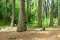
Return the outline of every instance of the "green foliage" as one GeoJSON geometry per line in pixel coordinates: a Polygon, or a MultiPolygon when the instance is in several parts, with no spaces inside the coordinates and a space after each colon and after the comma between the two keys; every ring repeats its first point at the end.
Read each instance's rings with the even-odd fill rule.
{"type": "MultiPolygon", "coordinates": [[[[6,25],[6,24],[4,24],[5,18],[5,4],[4,0],[1,0],[0,3],[0,27],[3,27],[3,25],[6,26],[4,25],[8,26],[7,25],[9,26],[10,22],[11,24],[12,14],[12,0],[9,0],[7,6],[8,13],[9,21],[8,22],[9,24],[6,25]]],[[[28,25],[28,27],[33,27],[37,28],[38,24],[37,12],[37,8],[38,4],[37,5],[38,1],[36,0],[31,0],[30,6],[31,6],[30,10],[31,8],[31,15],[30,13],[31,19],[30,17],[31,21],[28,25]]],[[[50,25],[50,18],[49,17],[51,8],[50,9],[50,5],[47,7],[49,7],[48,16],[47,15],[48,18],[46,20],[44,17],[44,7],[43,9],[44,5],[44,1],[42,7],[42,26],[45,27],[50,27],[49,23],[50,25]]],[[[16,5],[15,10],[15,14],[16,18],[15,19],[18,25],[18,19],[19,15],[18,17],[20,10],[19,12],[20,8],[19,10],[20,6],[20,0],[16,0],[16,4],[14,5],[16,5]]],[[[54,18],[53,22],[54,20],[54,26],[57,26],[58,22],[57,18],[54,18]]],[[[54,10],[55,10],[54,13],[55,11],[54,16],[57,15],[56,10],[56,0],[54,0],[54,5],[55,3],[54,10]]],[[[27,1],[25,4],[26,4],[25,7],[25,9],[26,7],[25,12],[27,16],[27,7],[26,9],[27,5],[27,1]]]]}

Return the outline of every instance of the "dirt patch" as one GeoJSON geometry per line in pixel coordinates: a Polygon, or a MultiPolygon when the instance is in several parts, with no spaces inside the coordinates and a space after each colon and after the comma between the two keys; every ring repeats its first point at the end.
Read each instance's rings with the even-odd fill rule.
{"type": "Polygon", "coordinates": [[[34,30],[36,31],[31,30],[31,31],[20,32],[12,31],[4,32],[0,32],[0,40],[60,40],[60,30],[56,30],[46,31],[38,31],[34,30]]]}

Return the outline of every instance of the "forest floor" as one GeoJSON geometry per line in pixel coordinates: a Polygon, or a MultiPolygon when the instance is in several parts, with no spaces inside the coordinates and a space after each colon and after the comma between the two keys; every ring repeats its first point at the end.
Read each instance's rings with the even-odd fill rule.
{"type": "Polygon", "coordinates": [[[7,29],[4,29],[0,30],[0,40],[60,40],[60,30],[50,30],[42,31],[35,29],[37,30],[30,30],[23,32],[16,32],[16,28],[11,28],[7,29]]]}

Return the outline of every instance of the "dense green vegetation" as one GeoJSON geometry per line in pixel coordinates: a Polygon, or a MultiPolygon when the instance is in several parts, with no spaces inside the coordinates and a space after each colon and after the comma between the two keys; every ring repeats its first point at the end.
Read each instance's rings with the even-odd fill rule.
{"type": "MultiPolygon", "coordinates": [[[[37,14],[38,0],[31,0],[29,1],[29,9],[27,9],[27,7],[28,5],[27,5],[27,0],[25,0],[25,18],[26,18],[26,16],[28,16],[28,24],[27,25],[29,28],[33,27],[32,28],[37,28],[38,27],[38,14],[37,14]],[[28,12],[27,12],[28,11],[28,12]],[[29,16],[28,15],[29,15],[29,16]]],[[[5,8],[6,4],[5,4],[5,0],[2,0],[0,1],[0,28],[5,28],[5,27],[9,27],[11,23],[11,19],[12,19],[12,0],[9,0],[7,1],[7,18],[8,20],[6,20],[5,8]],[[7,23],[5,21],[7,21],[7,23]]],[[[50,26],[51,0],[46,1],[46,0],[42,0],[42,15],[41,16],[42,16],[42,27],[52,27],[50,26]],[[48,12],[46,13],[46,12],[48,12]],[[47,5],[47,6],[46,5],[47,5]],[[46,10],[47,9],[47,10],[46,10]]],[[[60,0],[54,0],[54,16],[53,16],[54,18],[53,18],[53,25],[54,25],[54,27],[57,27],[58,24],[58,13],[60,13],[60,12],[58,12],[59,11],[58,8],[60,9],[59,4],[60,4],[60,0]]],[[[19,17],[19,12],[20,12],[20,0],[15,0],[15,26],[18,26],[18,17],[19,17]]],[[[25,20],[26,20],[26,19],[25,20]]]]}

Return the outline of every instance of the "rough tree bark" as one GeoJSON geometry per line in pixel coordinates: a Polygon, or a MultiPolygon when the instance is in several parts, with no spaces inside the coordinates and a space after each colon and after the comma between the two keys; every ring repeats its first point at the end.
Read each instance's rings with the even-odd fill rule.
{"type": "Polygon", "coordinates": [[[53,26],[53,22],[54,10],[54,0],[51,0],[51,8],[50,19],[50,26],[53,26]]]}
{"type": "Polygon", "coordinates": [[[18,21],[19,25],[17,29],[18,32],[26,31],[27,30],[27,26],[26,28],[25,24],[26,26],[24,18],[25,10],[25,0],[20,0],[20,8],[19,19],[19,23],[18,21]]]}
{"type": "Polygon", "coordinates": [[[58,1],[58,24],[60,27],[60,4],[59,0],[58,1]]]}
{"type": "Polygon", "coordinates": [[[42,12],[42,0],[38,0],[38,26],[39,28],[42,27],[42,22],[41,18],[42,12]]]}

